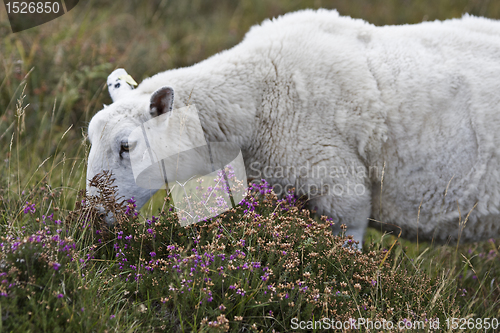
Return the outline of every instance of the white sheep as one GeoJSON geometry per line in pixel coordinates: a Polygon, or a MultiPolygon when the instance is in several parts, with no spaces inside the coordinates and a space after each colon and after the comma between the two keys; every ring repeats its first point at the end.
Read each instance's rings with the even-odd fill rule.
{"type": "Polygon", "coordinates": [[[333,219],[337,227],[344,223],[356,240],[362,240],[369,218],[382,222],[385,228],[401,227],[405,238],[442,241],[458,239],[472,241],[500,236],[500,22],[466,15],[460,19],[429,22],[413,25],[376,27],[362,20],[339,16],[336,11],[306,10],[285,15],[252,27],[240,44],[190,67],[170,70],[146,79],[134,90],[123,81],[124,72],[113,72],[108,81],[113,103],[96,114],[89,125],[88,136],[92,145],[88,159],[87,181],[106,168],[114,173],[119,196],[134,197],[141,208],[154,192],[135,184],[129,155],[133,145],[127,142],[129,135],[135,128],[157,116],[170,113],[189,104],[196,104],[206,139],[210,142],[234,142],[241,148],[249,178],[266,179],[281,194],[295,186],[296,195],[308,195],[310,208],[333,219]]]}

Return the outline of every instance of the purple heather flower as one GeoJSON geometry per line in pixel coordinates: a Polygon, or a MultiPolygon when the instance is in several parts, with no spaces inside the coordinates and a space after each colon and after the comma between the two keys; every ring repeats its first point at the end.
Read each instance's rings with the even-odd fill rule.
{"type": "Polygon", "coordinates": [[[32,214],[36,212],[35,204],[31,204],[28,202],[25,203],[27,204],[23,207],[23,211],[25,215],[26,214],[31,213],[32,214]]]}
{"type": "Polygon", "coordinates": [[[56,262],[54,262],[52,268],[57,271],[61,266],[62,265],[56,262]]]}
{"type": "Polygon", "coordinates": [[[130,215],[133,211],[134,212],[134,216],[137,216],[137,212],[135,212],[136,204],[133,196],[131,199],[127,200],[127,201],[129,204],[125,212],[126,215],[130,215]]]}
{"type": "Polygon", "coordinates": [[[13,252],[17,250],[18,246],[22,243],[18,242],[14,242],[11,246],[11,248],[13,252]]]}
{"type": "Polygon", "coordinates": [[[64,296],[64,295],[60,293],[60,294],[57,295],[57,298],[63,298],[64,296]]]}
{"type": "Polygon", "coordinates": [[[222,197],[217,197],[216,200],[217,206],[225,208],[226,206],[227,208],[227,204],[224,198],[222,197]]]}

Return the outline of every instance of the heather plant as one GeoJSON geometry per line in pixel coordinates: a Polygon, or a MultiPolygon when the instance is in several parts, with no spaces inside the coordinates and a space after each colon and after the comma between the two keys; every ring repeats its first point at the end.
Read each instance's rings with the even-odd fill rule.
{"type": "MultiPolygon", "coordinates": [[[[88,257],[111,261],[107,271],[111,278],[106,282],[120,284],[124,294],[135,300],[141,300],[147,321],[152,326],[170,330],[203,330],[228,331],[260,329],[289,330],[291,319],[309,320],[333,317],[342,322],[362,318],[396,321],[445,321],[448,313],[460,314],[461,310],[454,299],[437,297],[448,280],[445,276],[430,277],[415,266],[395,270],[394,265],[404,264],[386,249],[376,248],[375,244],[367,245],[365,252],[359,251],[350,237],[331,234],[331,222],[325,217],[313,219],[300,201],[291,194],[279,200],[266,182],[253,184],[249,195],[237,207],[218,217],[202,223],[182,228],[167,197],[166,209],[142,223],[138,218],[132,198],[120,212],[127,217],[111,229],[100,223],[93,224],[94,243],[88,257]]],[[[464,293],[463,290],[449,290],[454,293],[464,293]]]]}
{"type": "MultiPolygon", "coordinates": [[[[349,236],[332,234],[332,221],[325,217],[315,218],[304,207],[305,201],[290,193],[280,200],[265,181],[252,185],[246,198],[237,206],[214,218],[185,227],[181,226],[173,204],[168,196],[160,213],[145,219],[135,210],[135,201],[131,199],[116,204],[112,174],[103,173],[92,180],[99,190],[94,197],[80,191],[75,210],[65,216],[58,208],[37,203],[47,201],[55,202],[61,194],[45,186],[31,193],[18,213],[24,225],[19,228],[11,227],[1,239],[0,304],[4,314],[3,327],[10,329],[57,331],[71,328],[104,330],[130,328],[175,331],[290,331],[292,319],[311,321],[329,318],[344,322],[362,318],[374,321],[439,322],[443,325],[449,316],[464,317],[476,313],[495,317],[499,307],[484,303],[485,298],[498,304],[498,290],[494,277],[498,268],[498,246],[493,240],[469,249],[462,257],[465,264],[447,267],[439,273],[425,266],[441,253],[426,259],[425,251],[415,258],[409,258],[404,247],[389,240],[366,243],[362,253],[349,236]],[[114,226],[108,226],[98,207],[108,207],[117,218],[114,226]]],[[[226,191],[222,185],[213,195],[226,191]]],[[[200,197],[207,190],[199,185],[200,197]]]]}

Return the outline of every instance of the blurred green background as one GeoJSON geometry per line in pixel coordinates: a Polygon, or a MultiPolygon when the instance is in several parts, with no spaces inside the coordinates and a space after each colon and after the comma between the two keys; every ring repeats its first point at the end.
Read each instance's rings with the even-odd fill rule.
{"type": "MultiPolygon", "coordinates": [[[[124,67],[138,81],[164,70],[193,64],[238,43],[251,26],[265,19],[304,8],[336,8],[341,14],[364,19],[376,25],[417,23],[421,21],[459,17],[465,12],[492,18],[500,18],[500,1],[482,0],[309,0],[305,1],[293,0],[184,0],[116,1],[90,0],[81,2],[66,15],[43,25],[15,34],[11,33],[4,6],[0,8],[0,185],[2,196],[22,201],[22,190],[44,182],[76,190],[84,186],[86,152],[89,148],[84,138],[88,122],[95,113],[111,101],[105,89],[106,76],[115,68],[124,67]],[[25,97],[19,104],[23,89],[25,97]]],[[[68,208],[73,200],[68,198],[68,208]]]]}

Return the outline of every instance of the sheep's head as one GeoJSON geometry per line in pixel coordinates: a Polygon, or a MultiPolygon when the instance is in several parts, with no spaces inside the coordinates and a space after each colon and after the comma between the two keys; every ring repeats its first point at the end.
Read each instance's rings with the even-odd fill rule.
{"type": "MultiPolygon", "coordinates": [[[[112,173],[115,179],[116,197],[125,200],[134,199],[138,208],[142,207],[157,190],[168,186],[182,224],[194,223],[209,217],[215,216],[241,200],[246,194],[247,185],[245,168],[239,147],[235,143],[223,142],[213,142],[207,145],[196,107],[191,105],[172,110],[174,95],[173,88],[163,87],[149,95],[136,90],[127,82],[131,80],[124,70],[115,70],[108,79],[108,86],[113,102],[95,115],[89,125],[88,136],[92,146],[89,154],[87,174],[87,190],[89,195],[98,195],[99,190],[91,182],[94,176],[106,170],[112,173]],[[195,212],[194,205],[190,198],[198,198],[202,209],[195,212]],[[205,189],[208,193],[193,193],[201,188],[205,189]],[[186,215],[182,222],[182,214],[186,215]]],[[[102,208],[108,223],[114,222],[111,214],[102,208]]]]}
{"type": "MultiPolygon", "coordinates": [[[[108,78],[108,89],[113,101],[112,105],[106,106],[93,117],[88,128],[88,138],[91,144],[90,152],[88,157],[87,180],[87,192],[91,195],[97,195],[97,188],[90,186],[90,181],[95,175],[107,170],[113,174],[118,192],[115,197],[126,200],[134,197],[138,207],[143,206],[157,189],[138,186],[134,178],[131,161],[131,154],[141,148],[130,135],[136,129],[145,122],[161,115],[167,115],[172,109],[174,94],[173,89],[169,87],[162,87],[150,95],[140,93],[134,90],[131,84],[131,79],[123,69],[117,69],[108,78]]],[[[108,215],[108,222],[112,222],[112,218],[108,215]]]]}

